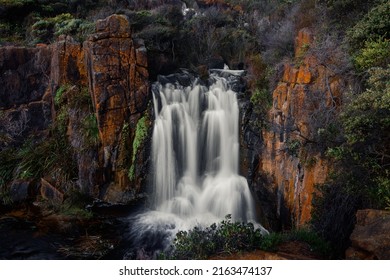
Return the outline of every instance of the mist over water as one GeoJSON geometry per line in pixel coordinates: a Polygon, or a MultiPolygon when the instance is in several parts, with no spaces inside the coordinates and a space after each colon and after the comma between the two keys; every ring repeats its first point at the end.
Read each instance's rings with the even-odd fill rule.
{"type": "MultiPolygon", "coordinates": [[[[153,96],[155,116],[152,145],[153,206],[151,210],[137,216],[133,225],[135,238],[140,243],[145,242],[145,235],[154,235],[165,240],[166,244],[170,243],[178,230],[190,230],[195,226],[208,226],[224,219],[227,214],[231,215],[233,221],[249,221],[254,222],[255,218],[254,202],[247,183],[246,179],[238,174],[239,156],[239,109],[236,94],[230,87],[228,80],[215,74],[211,74],[212,84],[208,87],[202,85],[195,80],[191,86],[185,87],[178,84],[168,83],[164,84],[156,83],[153,88],[153,96]]],[[[234,76],[242,73],[231,71],[234,76]]]]}

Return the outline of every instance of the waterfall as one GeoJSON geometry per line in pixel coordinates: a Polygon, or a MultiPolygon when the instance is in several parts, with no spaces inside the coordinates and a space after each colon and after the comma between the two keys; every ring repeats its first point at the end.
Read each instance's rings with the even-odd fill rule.
{"type": "MultiPolygon", "coordinates": [[[[231,89],[229,81],[220,74],[210,74],[210,86],[201,85],[197,80],[193,81],[190,86],[183,86],[176,82],[154,83],[153,88],[153,97],[155,118],[152,139],[152,158],[153,166],[151,172],[153,188],[152,192],[154,197],[151,210],[137,216],[133,232],[136,236],[134,244],[140,244],[146,239],[149,247],[154,247],[151,236],[145,237],[146,233],[167,239],[168,244],[178,230],[188,230],[196,226],[206,226],[222,221],[229,213],[234,221],[250,221],[262,229],[260,225],[255,223],[254,201],[245,178],[239,175],[239,110],[236,92],[231,89]]],[[[222,71],[236,78],[243,73],[239,71],[222,71]]]]}
{"type": "Polygon", "coordinates": [[[165,213],[170,213],[185,219],[190,219],[195,217],[199,220],[203,216],[220,221],[228,214],[232,215],[232,220],[254,220],[254,205],[250,191],[245,178],[238,175],[239,149],[239,111],[236,93],[230,89],[226,79],[213,74],[213,84],[208,88],[196,82],[187,88],[177,84],[156,85],[153,92],[154,108],[156,117],[154,125],[152,154],[153,164],[153,180],[156,210],[165,213]]]}

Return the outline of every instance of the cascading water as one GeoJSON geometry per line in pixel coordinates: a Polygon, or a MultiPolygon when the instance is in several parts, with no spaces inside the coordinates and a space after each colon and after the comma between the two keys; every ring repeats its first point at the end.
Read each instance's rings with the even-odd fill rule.
{"type": "MultiPolygon", "coordinates": [[[[152,147],[154,209],[138,216],[135,227],[138,236],[140,232],[164,232],[167,240],[171,239],[178,230],[187,230],[197,226],[208,226],[224,219],[226,215],[230,214],[233,220],[248,221],[254,222],[254,203],[246,179],[238,174],[239,150],[239,112],[236,92],[230,89],[228,80],[213,73],[211,77],[212,83],[209,87],[203,86],[195,81],[192,86],[184,87],[177,83],[155,84],[153,90],[153,96],[155,116],[152,147]]],[[[229,71],[237,76],[242,73],[237,71],[229,71]]]]}

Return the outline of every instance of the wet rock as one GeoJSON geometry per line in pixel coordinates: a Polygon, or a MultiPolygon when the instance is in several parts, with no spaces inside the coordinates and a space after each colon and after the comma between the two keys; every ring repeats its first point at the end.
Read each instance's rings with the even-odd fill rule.
{"type": "Polygon", "coordinates": [[[346,259],[377,259],[390,260],[390,211],[377,210],[371,209],[366,209],[364,210],[359,210],[356,215],[357,223],[350,237],[351,242],[351,246],[346,250],[346,259]]]}

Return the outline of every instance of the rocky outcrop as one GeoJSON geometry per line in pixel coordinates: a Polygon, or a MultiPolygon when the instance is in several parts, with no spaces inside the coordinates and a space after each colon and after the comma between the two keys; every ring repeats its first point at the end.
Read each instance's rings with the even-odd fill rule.
{"type": "Polygon", "coordinates": [[[390,260],[390,211],[377,210],[371,209],[366,209],[364,210],[359,210],[356,215],[356,225],[350,237],[351,243],[351,247],[346,250],[346,259],[372,259],[370,260],[377,259],[390,260]]]}
{"type": "MultiPolygon", "coordinates": [[[[129,22],[124,15],[113,15],[97,22],[95,31],[83,45],[69,36],[61,36],[51,45],[40,45],[35,48],[9,47],[0,48],[0,129],[0,148],[10,145],[20,144],[33,132],[47,133],[50,122],[54,122],[59,114],[66,112],[66,132],[70,144],[75,151],[74,156],[78,170],[77,184],[81,191],[114,203],[126,203],[135,198],[145,180],[145,169],[148,163],[148,154],[143,145],[138,151],[132,151],[132,145],[138,120],[145,114],[149,98],[148,75],[146,50],[142,41],[133,41],[129,22]],[[83,139],[85,132],[85,119],[89,117],[93,120],[91,114],[96,116],[100,143],[87,147],[83,139]],[[141,165],[137,169],[131,181],[128,174],[131,162],[129,158],[141,165]],[[58,105],[55,101],[57,92],[64,89],[65,104],[58,105]],[[88,91],[92,101],[90,105],[85,102],[88,91]]],[[[49,184],[42,184],[43,195],[49,190],[62,188],[55,181],[45,177],[41,181],[49,184]]]]}
{"type": "Polygon", "coordinates": [[[125,16],[113,15],[104,20],[99,20],[96,24],[96,33],[90,36],[84,45],[87,68],[89,88],[92,97],[97,119],[102,148],[100,156],[104,170],[104,182],[111,182],[106,196],[107,200],[126,200],[130,198],[123,198],[123,192],[128,189],[130,182],[128,176],[128,169],[120,168],[117,164],[117,159],[123,157],[120,153],[120,142],[123,138],[122,131],[125,125],[131,123],[136,124],[142,112],[146,110],[148,99],[148,75],[146,50],[142,42],[137,42],[132,39],[129,22],[125,16]]]}
{"type": "MultiPolygon", "coordinates": [[[[282,77],[273,93],[273,105],[268,114],[269,125],[267,129],[263,129],[261,137],[263,144],[254,173],[253,185],[256,193],[272,195],[276,200],[276,213],[284,227],[301,226],[310,220],[312,199],[316,184],[324,182],[329,172],[329,164],[324,158],[320,150],[316,148],[320,145],[318,135],[324,127],[330,124],[332,112],[336,112],[340,104],[341,79],[316,59],[316,55],[306,53],[313,40],[313,36],[309,29],[302,29],[296,38],[295,63],[285,63],[282,77]]],[[[267,204],[264,200],[265,195],[260,199],[260,203],[267,204]]]]}

